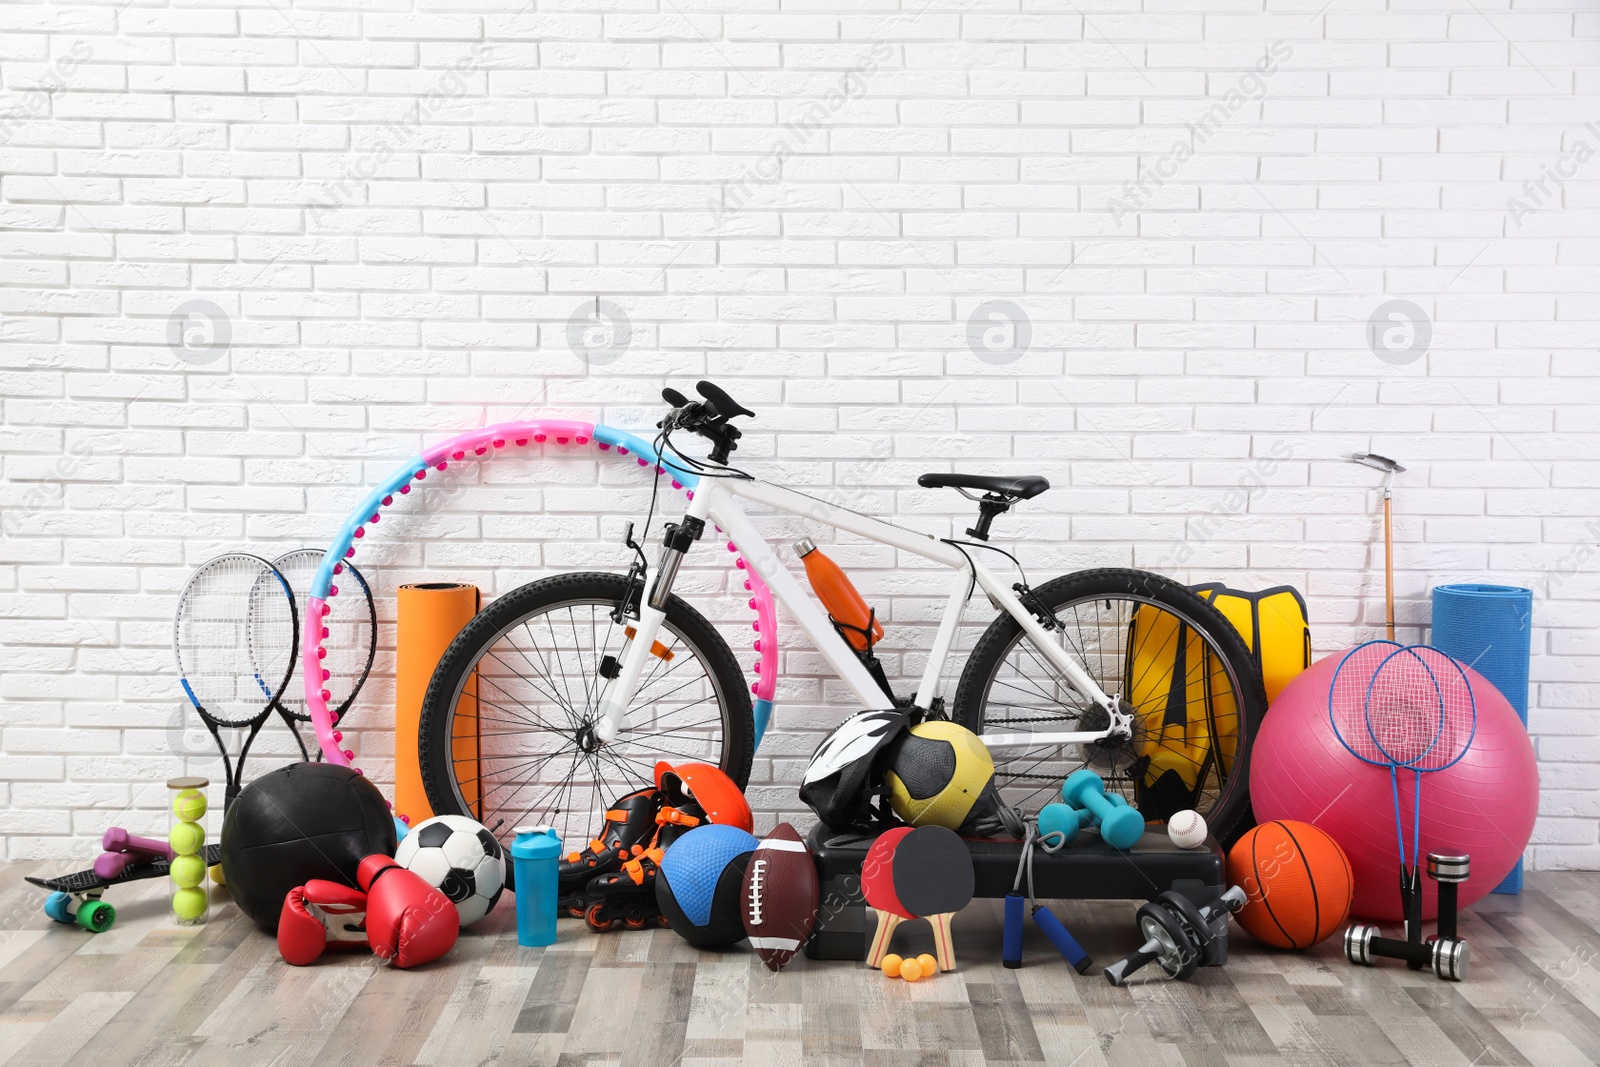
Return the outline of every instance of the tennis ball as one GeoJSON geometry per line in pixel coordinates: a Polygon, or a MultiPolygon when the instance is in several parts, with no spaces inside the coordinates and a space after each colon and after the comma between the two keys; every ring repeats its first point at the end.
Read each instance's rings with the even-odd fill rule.
{"type": "Polygon", "coordinates": [[[925,977],[931,977],[937,972],[938,966],[936,958],[930,954],[925,953],[917,956],[917,961],[925,977]]]}
{"type": "Polygon", "coordinates": [[[226,886],[225,877],[221,863],[211,866],[209,873],[213,883],[220,886],[226,886]]]}
{"type": "Polygon", "coordinates": [[[193,822],[203,818],[207,811],[208,804],[205,794],[196,789],[186,789],[177,793],[172,802],[171,809],[174,815],[180,820],[193,822]]]}
{"type": "Polygon", "coordinates": [[[169,832],[169,844],[177,855],[186,855],[199,852],[204,845],[205,829],[197,823],[180,822],[173,825],[169,832]]]}
{"type": "Polygon", "coordinates": [[[923,971],[919,962],[915,959],[903,960],[900,969],[900,975],[906,982],[918,982],[923,976],[923,971]]]}
{"type": "Polygon", "coordinates": [[[172,908],[177,918],[184,921],[195,921],[206,913],[208,902],[206,892],[200,888],[191,887],[178,889],[172,896],[172,908]]]}
{"type": "Polygon", "coordinates": [[[206,870],[202,857],[193,854],[177,856],[171,863],[169,874],[172,881],[180,887],[185,889],[198,887],[204,881],[206,870]]]}
{"type": "Polygon", "coordinates": [[[888,954],[883,957],[880,964],[882,972],[886,977],[895,978],[900,976],[903,963],[902,957],[895,954],[888,954]]]}

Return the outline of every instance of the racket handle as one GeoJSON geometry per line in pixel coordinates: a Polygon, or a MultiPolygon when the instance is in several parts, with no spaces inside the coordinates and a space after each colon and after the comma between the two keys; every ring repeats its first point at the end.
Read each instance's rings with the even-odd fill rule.
{"type": "MultiPolygon", "coordinates": [[[[1422,945],[1422,925],[1423,901],[1420,865],[1414,865],[1411,870],[1409,895],[1410,907],[1406,924],[1407,941],[1415,945],[1422,945]]],[[[1424,970],[1431,961],[1431,957],[1428,961],[1407,960],[1407,965],[1410,970],[1424,970]]]]}
{"type": "Polygon", "coordinates": [[[1003,966],[1012,969],[1020,968],[1022,964],[1022,947],[1024,916],[1024,899],[1021,894],[1011,893],[1004,899],[1003,966]]]}
{"type": "Polygon", "coordinates": [[[1067,962],[1080,974],[1086,973],[1092,965],[1092,960],[1053,913],[1044,905],[1035,905],[1032,914],[1034,921],[1052,942],[1067,962]]]}
{"type": "Polygon", "coordinates": [[[933,930],[935,942],[935,954],[939,970],[943,972],[955,971],[951,925],[953,913],[944,913],[927,917],[933,930]]]}
{"type": "Polygon", "coordinates": [[[900,917],[884,910],[874,909],[877,917],[876,929],[868,951],[867,966],[879,969],[883,957],[886,953],[893,933],[901,920],[900,917]]]}
{"type": "Polygon", "coordinates": [[[1109,983],[1114,986],[1121,986],[1135,972],[1160,957],[1160,941],[1151,938],[1140,950],[1107,967],[1103,973],[1109,983]]]}

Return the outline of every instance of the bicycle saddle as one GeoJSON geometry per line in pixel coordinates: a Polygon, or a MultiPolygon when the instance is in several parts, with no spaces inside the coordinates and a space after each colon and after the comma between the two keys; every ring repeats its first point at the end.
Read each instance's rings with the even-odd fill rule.
{"type": "Polygon", "coordinates": [[[1026,500],[1041,494],[1050,488],[1047,478],[1034,475],[1012,476],[990,476],[953,473],[927,473],[918,477],[918,485],[925,488],[936,488],[947,487],[979,490],[1021,500],[1026,500]]]}

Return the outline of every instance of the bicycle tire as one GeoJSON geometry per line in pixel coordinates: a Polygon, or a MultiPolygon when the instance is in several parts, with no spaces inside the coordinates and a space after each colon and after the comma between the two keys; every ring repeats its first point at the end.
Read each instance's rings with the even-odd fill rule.
{"type": "MultiPolygon", "coordinates": [[[[1127,569],[1103,568],[1062,575],[1032,590],[1035,597],[1054,614],[1069,606],[1110,599],[1147,603],[1174,614],[1193,629],[1219,657],[1232,687],[1239,719],[1234,751],[1228,758],[1230,767],[1209,810],[1200,809],[1213,836],[1226,847],[1254,823],[1248,795],[1249,757],[1253,739],[1268,705],[1260,673],[1241,635],[1214,606],[1176,581],[1148,572],[1127,569]]],[[[1001,614],[976,642],[962,673],[952,710],[953,719],[981,736],[984,731],[989,695],[1009,653],[1025,635],[1020,625],[1010,615],[1001,614]]],[[[997,778],[1004,787],[1005,775],[997,763],[997,778]]]]}
{"type": "MultiPolygon", "coordinates": [[[[491,824],[493,818],[474,807],[456,772],[454,720],[460,697],[478,665],[506,635],[529,620],[564,607],[584,605],[609,611],[628,593],[624,576],[602,572],[576,572],[552,576],[520,587],[493,601],[462,629],[441,658],[423,700],[417,741],[424,789],[434,813],[464,815],[491,824]]],[[[717,764],[742,789],[747,785],[753,759],[753,721],[751,697],[738,661],[718,632],[697,610],[675,595],[669,599],[660,641],[681,642],[705,667],[717,707],[720,750],[717,764]]],[[[578,848],[595,829],[605,808],[617,795],[654,782],[648,779],[650,764],[640,757],[628,756],[608,764],[636,774],[639,780],[629,786],[621,773],[591,794],[599,797],[587,814],[569,811],[563,847],[578,848]]],[[[524,818],[513,811],[498,825],[489,826],[505,842],[524,818]]],[[[659,757],[673,763],[685,762],[683,752],[660,752],[659,757]]],[[[554,822],[532,809],[524,814],[529,822],[554,822]]],[[[614,628],[618,642],[613,652],[620,655],[623,628],[614,628]]],[[[596,704],[600,686],[594,685],[588,705],[596,704]]],[[[577,648],[579,667],[584,668],[582,647],[577,648]]],[[[480,773],[480,786],[487,794],[486,777],[480,773]]],[[[642,682],[638,695],[646,694],[646,683],[642,682]]]]}

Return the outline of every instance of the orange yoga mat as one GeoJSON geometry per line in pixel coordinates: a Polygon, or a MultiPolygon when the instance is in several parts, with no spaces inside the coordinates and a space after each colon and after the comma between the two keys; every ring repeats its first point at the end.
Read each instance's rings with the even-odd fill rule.
{"type": "MultiPolygon", "coordinates": [[[[453,583],[422,583],[400,586],[397,591],[395,742],[395,812],[408,817],[412,826],[434,815],[423,788],[418,749],[419,721],[423,700],[435,669],[452,641],[479,610],[480,596],[476,586],[453,583]]],[[[477,807],[476,782],[478,771],[467,769],[477,763],[479,742],[476,677],[470,678],[457,706],[452,746],[459,779],[475,779],[462,789],[470,806],[477,807]]]]}

